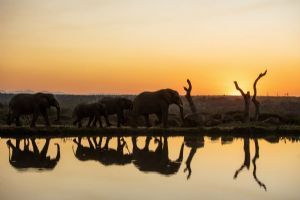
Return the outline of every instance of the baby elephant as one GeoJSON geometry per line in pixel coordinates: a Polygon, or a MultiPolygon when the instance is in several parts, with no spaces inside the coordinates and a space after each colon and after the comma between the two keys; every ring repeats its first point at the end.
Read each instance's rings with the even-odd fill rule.
{"type": "Polygon", "coordinates": [[[124,125],[125,123],[124,110],[132,110],[133,105],[132,101],[126,98],[122,97],[103,97],[99,102],[105,105],[107,112],[108,115],[117,115],[117,126],[120,127],[122,123],[124,125]]]}
{"type": "Polygon", "coordinates": [[[99,102],[95,102],[97,103],[88,103],[90,104],[83,103],[76,106],[73,113],[73,117],[75,117],[75,121],[73,122],[73,126],[74,125],[78,124],[78,128],[82,126],[82,119],[86,118],[90,118],[89,119],[87,126],[88,127],[90,127],[91,123],[93,120],[94,118],[93,127],[96,127],[96,122],[99,121],[100,127],[102,127],[101,116],[104,116],[107,126],[109,126],[111,125],[108,120],[105,105],[99,102]]]}

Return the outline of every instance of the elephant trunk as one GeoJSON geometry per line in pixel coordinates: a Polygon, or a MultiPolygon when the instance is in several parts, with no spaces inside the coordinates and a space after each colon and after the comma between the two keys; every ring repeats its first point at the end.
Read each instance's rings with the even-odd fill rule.
{"type": "Polygon", "coordinates": [[[57,154],[55,160],[54,158],[55,162],[58,162],[60,159],[60,148],[59,144],[56,143],[57,149],[57,154]]]}
{"type": "Polygon", "coordinates": [[[55,100],[54,107],[56,107],[57,113],[57,117],[56,121],[60,121],[60,106],[58,102],[56,101],[55,100]]]}
{"type": "Polygon", "coordinates": [[[175,161],[179,162],[182,162],[183,158],[184,144],[182,144],[180,151],[180,153],[178,159],[175,161]]]}
{"type": "Polygon", "coordinates": [[[180,116],[182,121],[184,121],[183,107],[183,104],[181,100],[180,99],[178,104],[177,104],[180,110],[180,116]]]}

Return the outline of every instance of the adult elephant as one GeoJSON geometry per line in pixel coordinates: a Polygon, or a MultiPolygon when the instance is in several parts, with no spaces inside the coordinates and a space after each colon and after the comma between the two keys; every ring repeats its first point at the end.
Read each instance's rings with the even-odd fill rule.
{"type": "Polygon", "coordinates": [[[34,168],[42,170],[55,168],[55,167],[60,159],[60,146],[56,143],[57,149],[57,153],[55,158],[50,158],[47,154],[50,142],[50,138],[47,138],[45,143],[41,151],[39,150],[37,145],[35,141],[35,139],[25,139],[24,142],[24,146],[22,150],[20,147],[20,139],[16,139],[16,145],[15,145],[10,141],[12,140],[8,140],[7,143],[9,150],[9,163],[14,167],[18,169],[34,168]],[[30,150],[30,140],[32,145],[32,150],[30,150]]]}
{"type": "Polygon", "coordinates": [[[128,154],[124,152],[124,147],[127,147],[127,143],[125,142],[124,138],[120,137],[117,137],[117,147],[116,149],[112,148],[109,147],[109,142],[111,139],[111,137],[107,137],[103,147],[102,148],[103,137],[100,137],[98,142],[96,137],[93,138],[87,137],[87,140],[89,144],[89,146],[84,146],[81,141],[83,140],[80,136],[77,140],[75,138],[73,141],[77,146],[76,150],[73,149],[74,154],[77,159],[81,161],[91,161],[89,160],[97,161],[104,165],[104,166],[119,165],[126,165],[131,163],[132,159],[132,154],[129,152],[128,154]]]}
{"type": "Polygon", "coordinates": [[[120,127],[120,126],[125,124],[125,120],[124,113],[125,110],[131,110],[133,106],[133,105],[132,101],[126,98],[122,97],[105,97],[101,99],[100,102],[105,105],[107,113],[107,115],[117,115],[117,126],[120,127]]]}
{"type": "Polygon", "coordinates": [[[19,94],[15,95],[10,101],[9,104],[8,125],[10,125],[14,120],[17,127],[21,125],[20,120],[20,116],[25,115],[33,115],[32,121],[30,126],[35,128],[36,121],[39,115],[41,114],[45,120],[46,126],[50,126],[50,123],[48,117],[47,109],[48,109],[52,106],[56,108],[57,112],[57,117],[56,121],[59,121],[60,117],[60,106],[53,94],[45,93],[38,93],[34,94],[19,94]]]}
{"type": "Polygon", "coordinates": [[[137,137],[133,136],[132,139],[133,148],[132,152],[133,156],[133,163],[140,171],[145,172],[156,172],[160,174],[168,176],[173,175],[177,173],[181,165],[183,158],[184,144],[182,144],[180,150],[178,158],[174,161],[169,158],[168,138],[165,135],[163,138],[155,139],[155,140],[158,144],[156,148],[154,150],[150,150],[150,149],[149,145],[152,138],[151,136],[147,136],[146,139],[144,148],[140,149],[137,145],[137,137]]]}
{"type": "Polygon", "coordinates": [[[177,91],[170,89],[162,89],[157,91],[151,92],[144,92],[140,94],[134,99],[133,104],[133,126],[136,126],[138,116],[143,115],[145,119],[147,127],[150,127],[149,114],[155,114],[158,118],[158,124],[163,123],[163,127],[167,127],[168,123],[168,111],[169,107],[171,104],[175,104],[179,107],[181,119],[183,120],[183,105],[180,97],[177,91]]]}

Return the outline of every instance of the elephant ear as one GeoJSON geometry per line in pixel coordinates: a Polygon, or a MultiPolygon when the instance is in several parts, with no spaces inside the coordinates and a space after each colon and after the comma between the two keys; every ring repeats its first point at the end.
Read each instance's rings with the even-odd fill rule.
{"type": "Polygon", "coordinates": [[[45,95],[40,95],[37,99],[39,107],[44,108],[49,108],[50,106],[49,100],[47,96],[45,95]]]}
{"type": "Polygon", "coordinates": [[[126,105],[125,99],[121,98],[117,99],[117,102],[118,106],[116,106],[120,108],[123,109],[127,106],[126,105]]]}

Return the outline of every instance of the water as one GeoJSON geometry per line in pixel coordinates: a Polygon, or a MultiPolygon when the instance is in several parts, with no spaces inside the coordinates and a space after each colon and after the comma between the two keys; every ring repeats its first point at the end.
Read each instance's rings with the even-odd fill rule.
{"type": "Polygon", "coordinates": [[[71,138],[23,140],[19,141],[19,148],[16,147],[16,139],[0,139],[0,200],[23,199],[129,199],[247,199],[300,199],[300,193],[299,189],[300,183],[300,143],[291,141],[287,138],[281,139],[277,138],[265,139],[241,138],[213,138],[197,136],[199,137],[125,137],[101,138],[71,138]],[[34,143],[39,150],[34,152],[34,143]],[[47,143],[49,147],[46,153],[47,143]]]}

